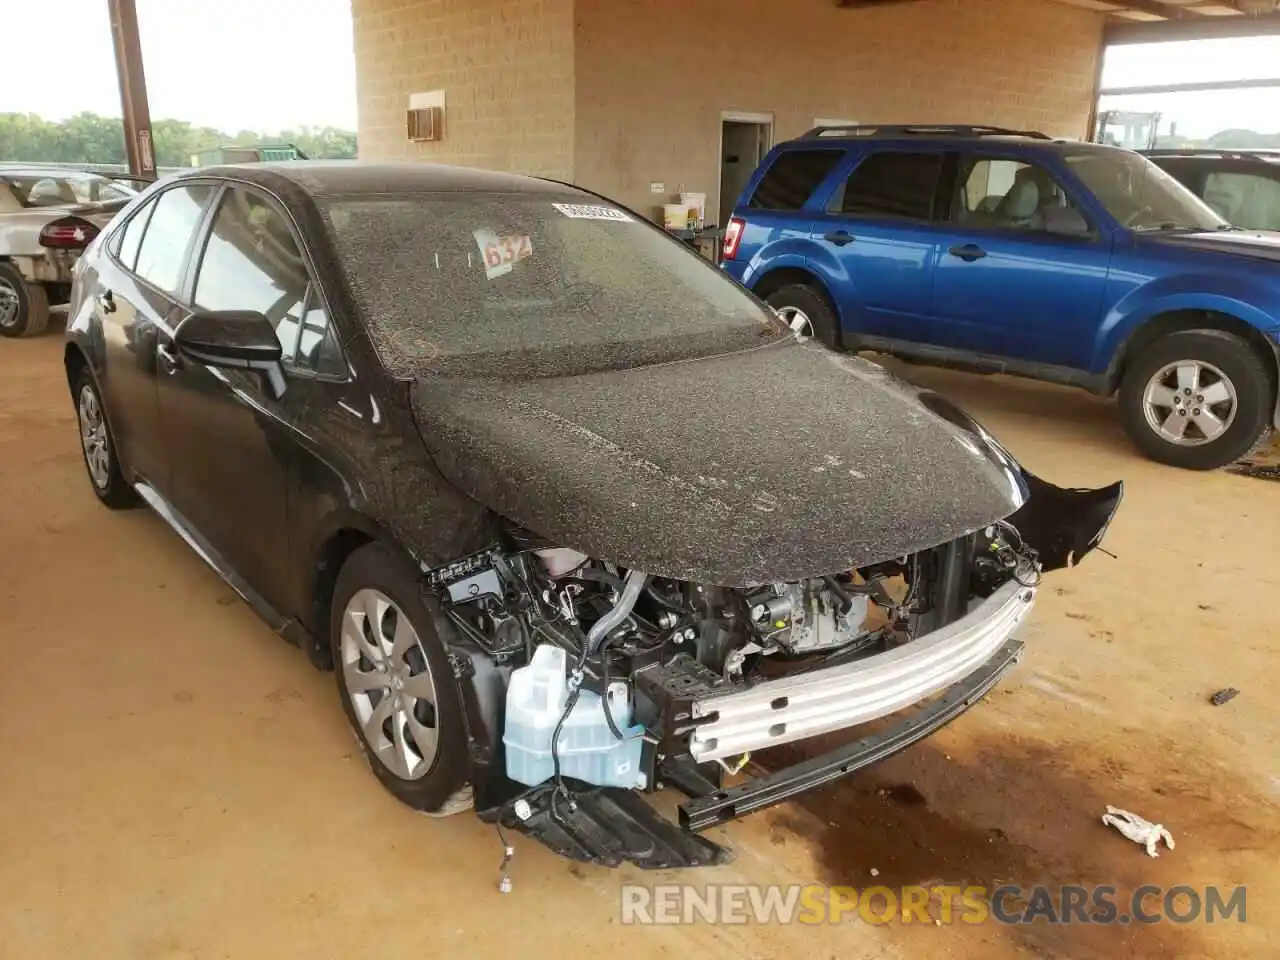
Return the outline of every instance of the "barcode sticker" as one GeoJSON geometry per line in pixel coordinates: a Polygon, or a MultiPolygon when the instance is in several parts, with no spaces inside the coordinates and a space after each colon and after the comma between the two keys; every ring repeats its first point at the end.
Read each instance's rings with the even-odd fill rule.
{"type": "Polygon", "coordinates": [[[553,203],[554,207],[566,217],[577,219],[588,219],[627,222],[632,222],[633,218],[623,211],[616,208],[601,205],[553,203]]]}

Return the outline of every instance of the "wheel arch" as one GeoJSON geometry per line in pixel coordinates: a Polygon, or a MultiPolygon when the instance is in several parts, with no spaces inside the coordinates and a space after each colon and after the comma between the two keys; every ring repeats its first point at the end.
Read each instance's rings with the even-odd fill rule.
{"type": "Polygon", "coordinates": [[[310,573],[305,605],[307,637],[305,652],[312,665],[322,671],[332,670],[333,662],[329,639],[333,593],[340,570],[352,554],[363,547],[376,542],[394,543],[376,523],[360,515],[345,513],[335,518],[317,538],[310,552],[310,573]]]}
{"type": "Polygon", "coordinates": [[[88,359],[80,345],[74,342],[67,342],[64,347],[64,368],[67,381],[68,389],[74,393],[76,381],[82,371],[90,367],[88,359]]]}
{"type": "MultiPolygon", "coordinates": [[[[1115,393],[1129,364],[1148,346],[1165,336],[1176,333],[1200,330],[1212,330],[1233,334],[1251,346],[1271,373],[1273,397],[1280,382],[1280,350],[1255,326],[1231,314],[1220,311],[1183,309],[1166,311],[1152,316],[1132,331],[1117,350],[1107,371],[1106,380],[1107,392],[1115,393]]],[[[1280,426],[1280,407],[1274,419],[1280,426]]]]}
{"type": "Polygon", "coordinates": [[[762,300],[783,287],[795,284],[811,287],[821,295],[839,322],[841,314],[826,282],[815,273],[802,267],[790,266],[782,266],[771,269],[760,276],[752,285],[752,292],[762,300]]]}

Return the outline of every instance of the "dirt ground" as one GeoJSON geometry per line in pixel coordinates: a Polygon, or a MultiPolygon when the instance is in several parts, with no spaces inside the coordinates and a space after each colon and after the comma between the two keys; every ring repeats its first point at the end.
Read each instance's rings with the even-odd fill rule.
{"type": "Polygon", "coordinates": [[[731,866],[680,876],[574,866],[517,839],[511,895],[496,892],[500,846],[494,832],[468,815],[440,821],[414,816],[378,788],[357,757],[331,682],[270,633],[160,520],[144,510],[115,514],[96,504],[83,472],[56,336],[0,344],[0,942],[2,958],[418,957],[456,950],[469,957],[632,952],[675,957],[1274,957],[1280,954],[1274,898],[1280,881],[1280,719],[1272,699],[1280,674],[1274,600],[1280,593],[1280,484],[1256,477],[1178,472],[1142,460],[1129,449],[1109,404],[1073,391],[1009,380],[909,369],[978,415],[1034,471],[1062,485],[1100,485],[1122,477],[1129,493],[1107,543],[1118,559],[1098,555],[1047,582],[1025,636],[1029,656],[990,698],[937,736],[859,777],[716,832],[739,852],[731,866]],[[1110,926],[756,925],[622,926],[621,884],[691,883],[1084,883],[1248,886],[1248,922],[1110,926]],[[1178,847],[1155,860],[1098,821],[1107,803],[1137,811],[1170,827],[1178,847]],[[1243,692],[1226,706],[1209,706],[1208,695],[1230,685],[1243,692]]]}

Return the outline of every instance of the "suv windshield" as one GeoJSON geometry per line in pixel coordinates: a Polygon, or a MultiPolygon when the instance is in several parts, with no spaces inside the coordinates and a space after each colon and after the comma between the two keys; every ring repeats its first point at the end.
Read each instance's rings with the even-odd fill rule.
{"type": "Polygon", "coordinates": [[[1065,158],[1070,168],[1120,224],[1134,231],[1170,230],[1212,230],[1229,228],[1227,222],[1165,171],[1140,155],[1118,150],[1091,150],[1067,154],[1065,158]]]}
{"type": "Polygon", "coordinates": [[[332,198],[320,204],[350,288],[383,363],[397,376],[428,369],[474,376],[538,377],[635,366],[733,351],[785,336],[789,332],[773,314],[691,250],[614,206],[571,195],[460,193],[332,198]]]}

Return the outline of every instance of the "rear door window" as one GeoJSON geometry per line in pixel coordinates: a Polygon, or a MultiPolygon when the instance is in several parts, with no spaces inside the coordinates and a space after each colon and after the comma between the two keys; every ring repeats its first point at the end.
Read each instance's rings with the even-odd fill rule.
{"type": "Polygon", "coordinates": [[[126,269],[131,271],[135,269],[139,250],[147,224],[155,206],[154,199],[141,207],[117,233],[111,242],[110,249],[126,269]]]}
{"type": "Polygon", "coordinates": [[[828,212],[865,216],[921,220],[932,220],[936,215],[945,154],[937,152],[920,153],[901,151],[885,151],[871,154],[858,164],[840,191],[833,198],[828,212]]]}
{"type": "Polygon", "coordinates": [[[749,204],[750,208],[781,211],[799,211],[844,156],[844,151],[837,149],[814,149],[810,150],[790,150],[779,154],[759,182],[749,204]]]}
{"type": "Polygon", "coordinates": [[[171,188],[163,192],[156,201],[139,249],[135,271],[139,277],[161,290],[172,295],[179,293],[186,256],[207,204],[215,188],[208,184],[191,184],[171,188]]]}

